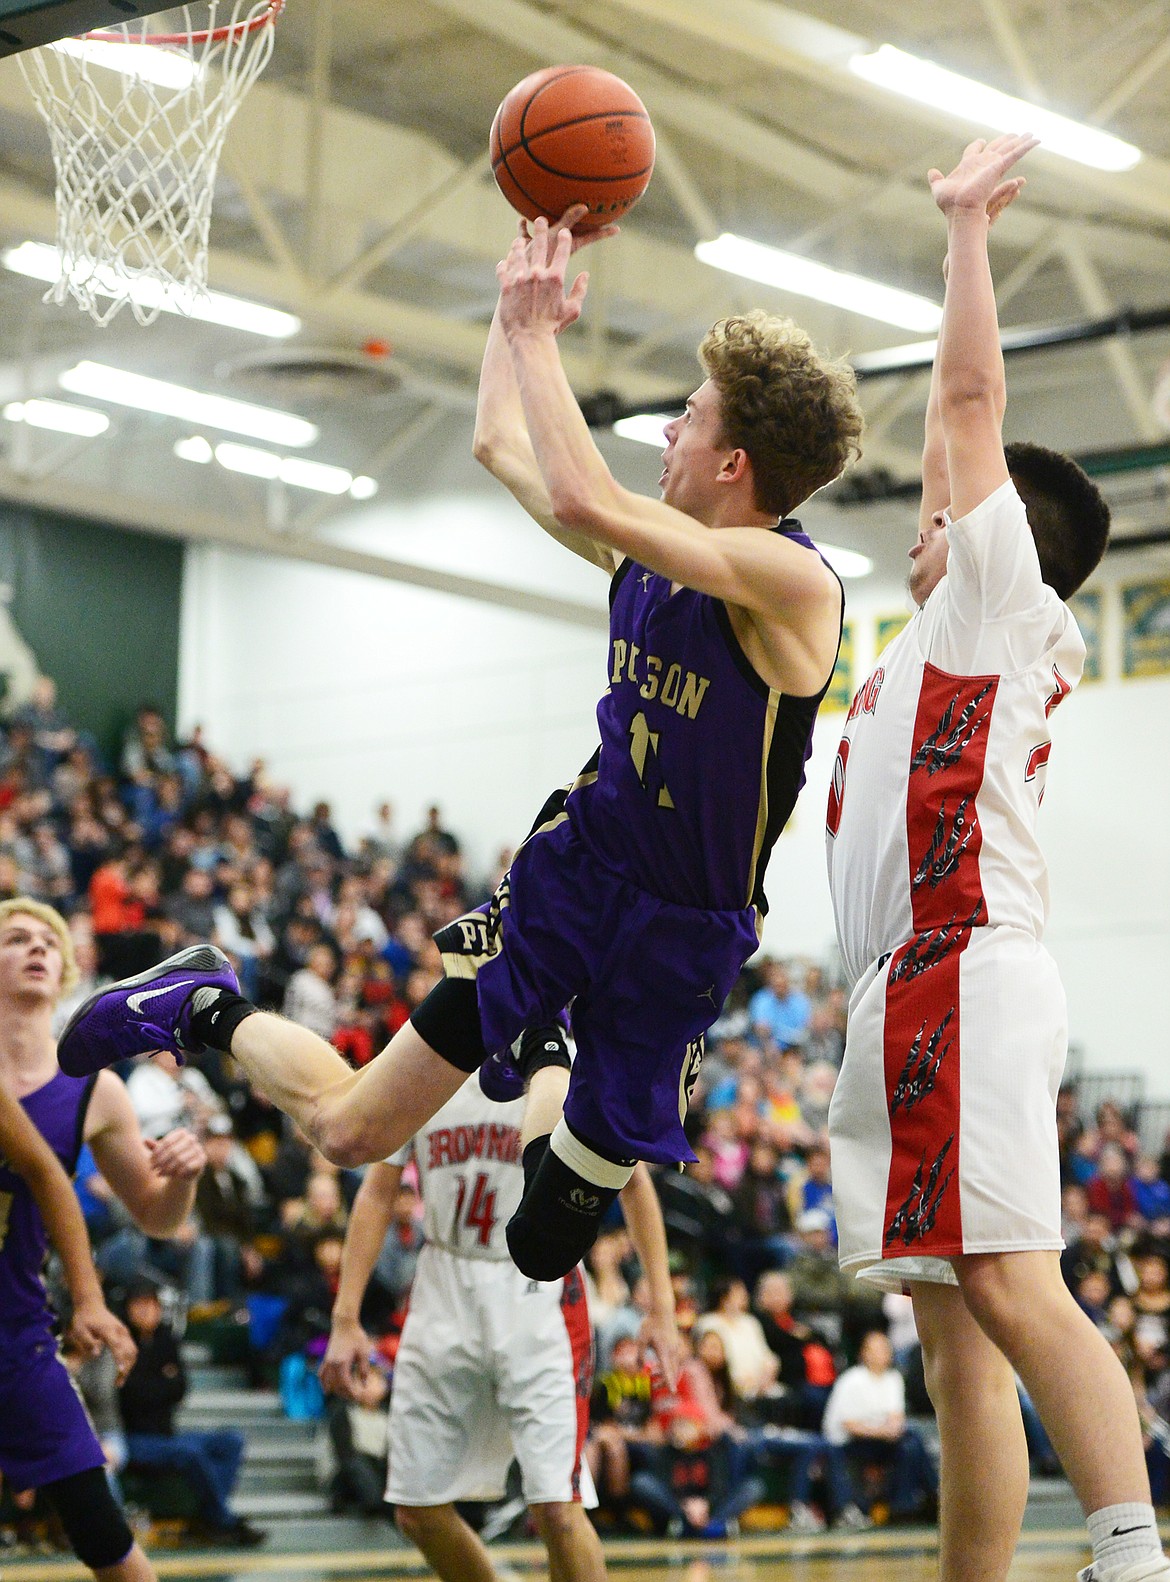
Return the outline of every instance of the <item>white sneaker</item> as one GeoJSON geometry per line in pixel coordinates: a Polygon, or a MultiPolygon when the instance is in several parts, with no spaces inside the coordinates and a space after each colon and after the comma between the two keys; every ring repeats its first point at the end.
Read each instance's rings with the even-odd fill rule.
{"type": "Polygon", "coordinates": [[[788,1531],[797,1534],[812,1534],[824,1531],[826,1524],[822,1516],[811,1506],[804,1502],[794,1501],[791,1506],[788,1527],[788,1531]]]}
{"type": "Polygon", "coordinates": [[[1164,1554],[1135,1562],[1123,1567],[1108,1569],[1092,1564],[1077,1573],[1077,1582],[1170,1582],[1170,1558],[1164,1554]]]}
{"type": "Polygon", "coordinates": [[[874,1526],[872,1520],[855,1504],[851,1503],[843,1508],[835,1517],[831,1525],[834,1530],[843,1531],[864,1531],[874,1526]]]}

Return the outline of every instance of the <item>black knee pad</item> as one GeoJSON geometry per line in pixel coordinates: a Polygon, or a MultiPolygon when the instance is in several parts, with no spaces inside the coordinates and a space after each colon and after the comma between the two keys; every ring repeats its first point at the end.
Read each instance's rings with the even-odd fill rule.
{"type": "Polygon", "coordinates": [[[602,1220],[621,1187],[597,1184],[571,1167],[552,1149],[549,1135],[530,1141],[523,1154],[525,1190],[519,1207],[506,1226],[506,1239],[513,1262],[530,1279],[549,1281],[568,1275],[595,1242],[602,1220]]]}
{"type": "Polygon", "coordinates": [[[44,1485],[43,1491],[57,1513],[70,1544],[79,1560],[92,1571],[114,1567],[124,1561],[134,1544],[134,1536],[111,1490],[104,1468],[93,1468],[44,1485]]]}
{"type": "Polygon", "coordinates": [[[488,1056],[484,1046],[474,979],[443,977],[410,1016],[411,1023],[427,1044],[456,1068],[469,1074],[477,1070],[488,1056]]]}

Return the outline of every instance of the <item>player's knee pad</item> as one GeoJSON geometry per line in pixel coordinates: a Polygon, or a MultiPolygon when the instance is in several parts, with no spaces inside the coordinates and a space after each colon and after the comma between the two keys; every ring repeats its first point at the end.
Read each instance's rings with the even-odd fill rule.
{"type": "Polygon", "coordinates": [[[79,1560],[91,1570],[103,1570],[120,1564],[128,1555],[134,1544],[134,1536],[112,1492],[105,1470],[99,1466],[44,1485],[44,1492],[57,1514],[70,1544],[79,1560]]]}
{"type": "Polygon", "coordinates": [[[519,1207],[506,1226],[506,1238],[511,1256],[518,1269],[531,1279],[550,1281],[567,1275],[595,1242],[604,1215],[633,1172],[633,1162],[615,1162],[599,1154],[571,1132],[563,1118],[550,1137],[535,1138],[524,1150],[525,1190],[519,1207]]]}
{"type": "Polygon", "coordinates": [[[410,1021],[423,1040],[442,1057],[458,1069],[469,1074],[477,1070],[488,1056],[484,1046],[474,979],[443,977],[411,1014],[410,1021]]]}

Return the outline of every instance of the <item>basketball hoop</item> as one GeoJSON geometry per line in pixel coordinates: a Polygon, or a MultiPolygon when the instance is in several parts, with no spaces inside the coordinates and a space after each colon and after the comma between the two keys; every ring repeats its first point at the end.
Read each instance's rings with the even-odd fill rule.
{"type": "Polygon", "coordinates": [[[56,175],[57,239],[63,273],[44,299],[62,304],[70,295],[99,324],[106,324],[128,301],[139,324],[151,324],[166,303],[181,309],[207,291],[209,221],[216,173],[227,129],[239,103],[271,57],[275,24],[286,0],[203,0],[175,8],[172,31],[149,32],[145,21],[130,22],[21,53],[20,66],[49,129],[56,175]]]}

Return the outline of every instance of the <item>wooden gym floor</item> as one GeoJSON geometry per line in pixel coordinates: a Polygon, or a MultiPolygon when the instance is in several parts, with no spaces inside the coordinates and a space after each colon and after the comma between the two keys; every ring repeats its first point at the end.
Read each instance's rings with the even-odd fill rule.
{"type": "MultiPolygon", "coordinates": [[[[936,1531],[910,1528],[853,1535],[786,1539],[780,1536],[748,1537],[713,1545],[635,1539],[610,1542],[605,1546],[610,1575],[617,1582],[782,1582],[936,1582],[936,1531]]],[[[161,1579],[171,1582],[281,1577],[291,1582],[387,1582],[431,1575],[421,1557],[411,1550],[391,1547],[380,1549],[236,1555],[156,1552],[152,1557],[161,1579]]],[[[1088,1562],[1083,1528],[1025,1530],[1011,1573],[1011,1582],[1074,1582],[1075,1571],[1088,1562]]],[[[3,1582],[80,1582],[90,1574],[75,1562],[51,1559],[4,1563],[3,1582]]],[[[542,1549],[530,1543],[493,1545],[492,1554],[503,1582],[548,1575],[542,1549]]]]}

